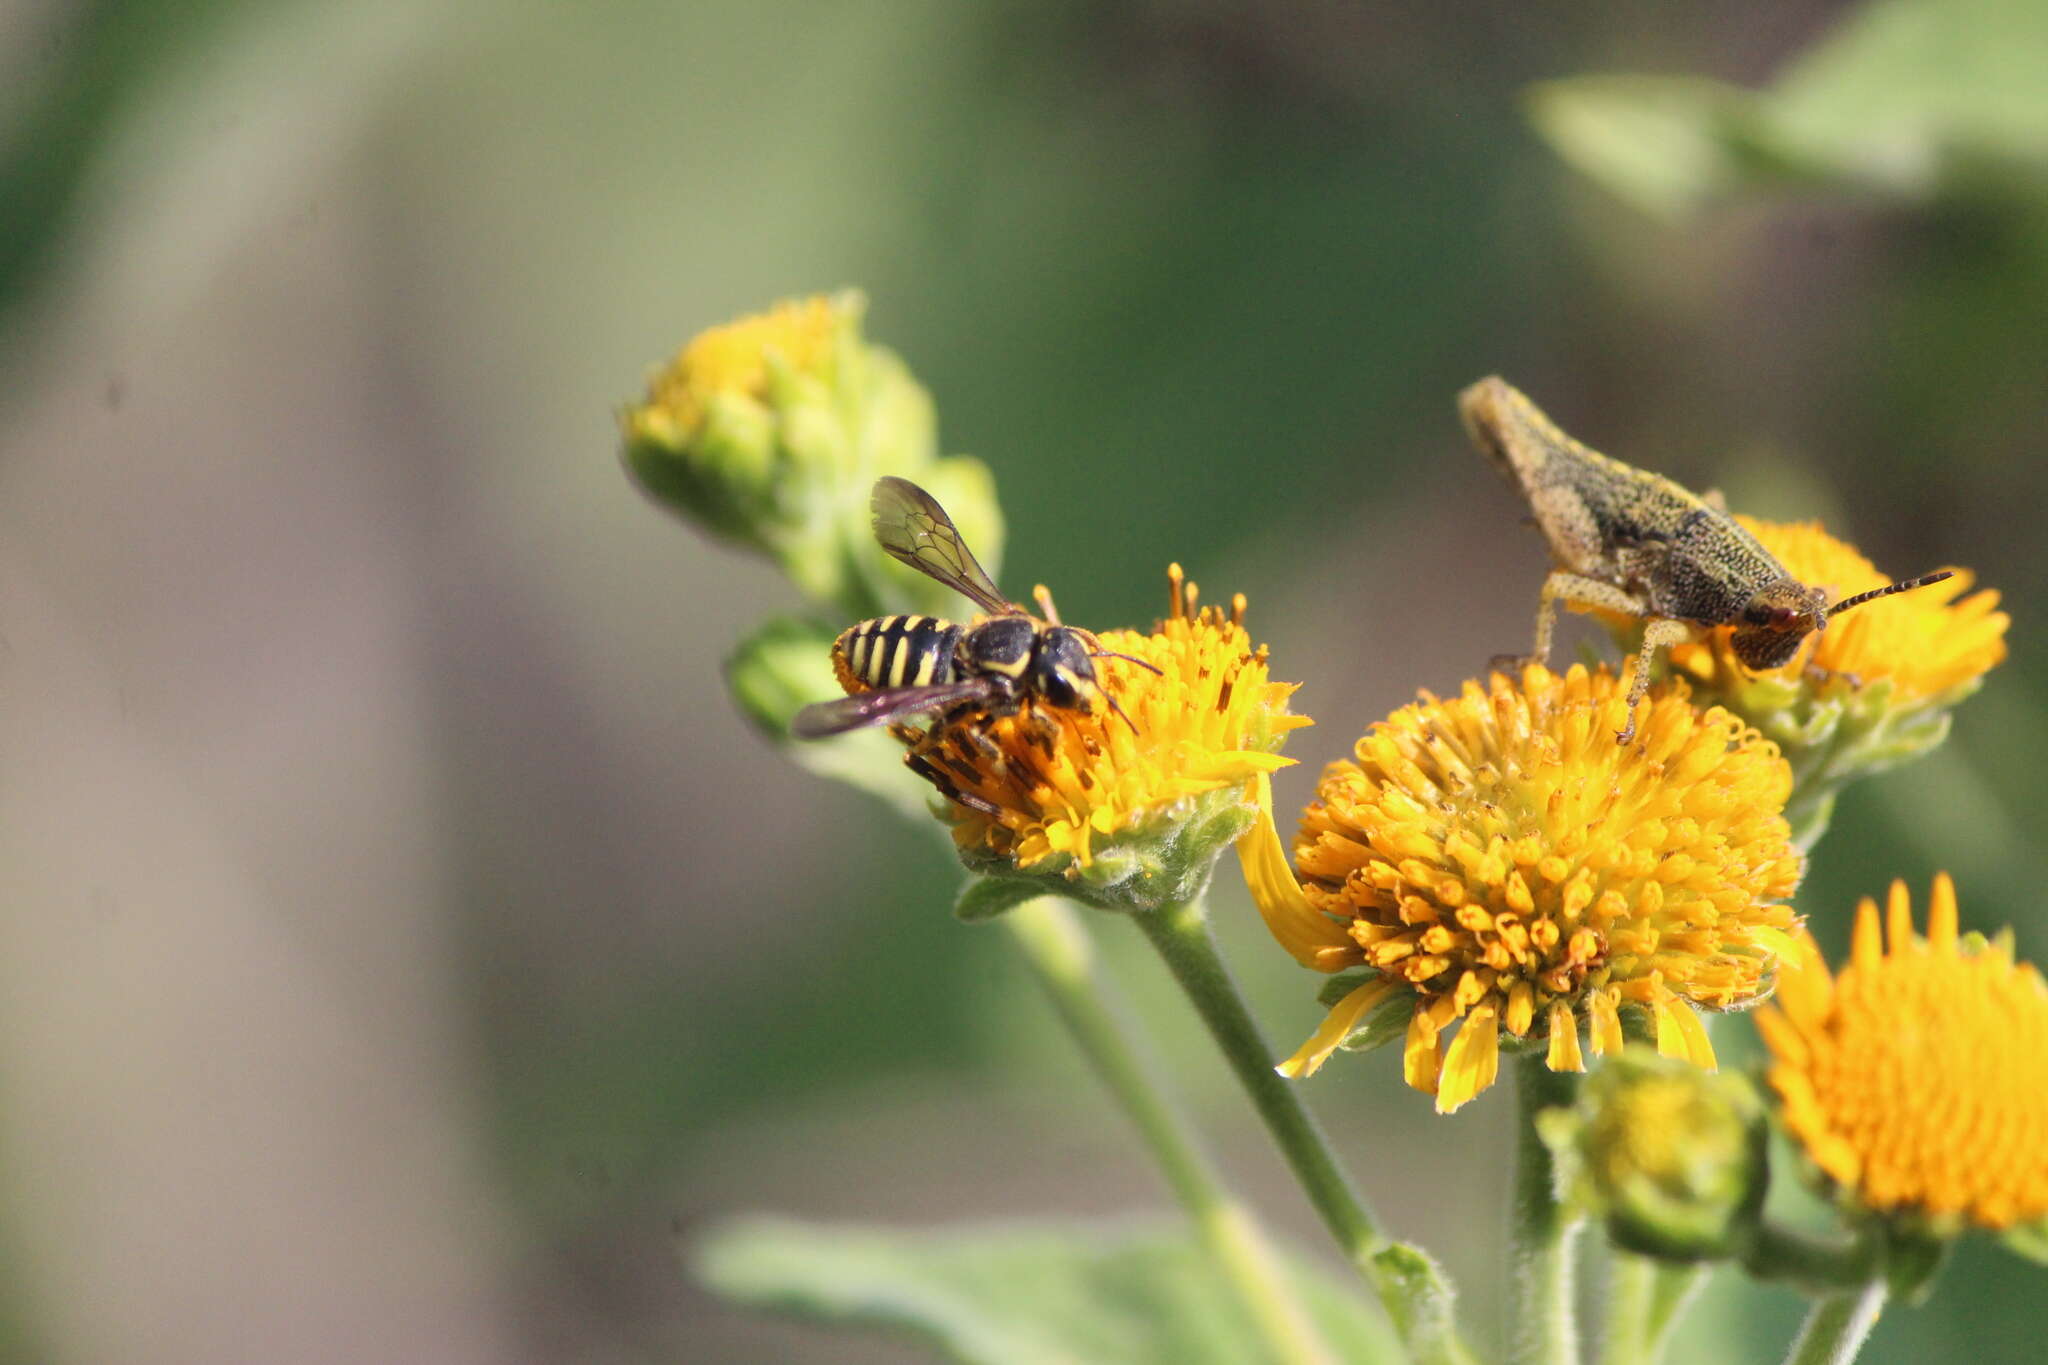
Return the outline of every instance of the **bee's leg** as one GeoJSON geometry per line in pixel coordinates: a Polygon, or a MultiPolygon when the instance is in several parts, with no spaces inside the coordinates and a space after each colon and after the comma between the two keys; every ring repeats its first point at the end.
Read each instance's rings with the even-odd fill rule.
{"type": "Polygon", "coordinates": [[[1635,736],[1637,707],[1646,694],[1652,664],[1659,650],[1685,642],[1691,637],[1691,628],[1685,623],[1671,618],[1654,618],[1646,625],[1641,648],[1634,658],[1634,674],[1628,694],[1628,714],[1624,729],[1617,734],[1618,743],[1626,745],[1635,736]]]}
{"type": "Polygon", "coordinates": [[[1001,816],[1000,809],[979,796],[962,791],[951,778],[925,759],[915,754],[905,754],[905,764],[914,773],[931,783],[943,798],[993,817],[1001,816]]]}
{"type": "Polygon", "coordinates": [[[1043,584],[1036,584],[1033,589],[1033,598],[1042,616],[1049,625],[1060,626],[1062,622],[1048,587],[1043,584]]]}
{"type": "Polygon", "coordinates": [[[1557,607],[1560,600],[1574,604],[1606,608],[1634,617],[1645,617],[1651,614],[1648,604],[1625,590],[1600,580],[1562,570],[1555,570],[1548,575],[1540,591],[1534,643],[1528,656],[1496,656],[1490,665],[1496,669],[1518,669],[1523,665],[1547,663],[1550,651],[1557,607]]]}

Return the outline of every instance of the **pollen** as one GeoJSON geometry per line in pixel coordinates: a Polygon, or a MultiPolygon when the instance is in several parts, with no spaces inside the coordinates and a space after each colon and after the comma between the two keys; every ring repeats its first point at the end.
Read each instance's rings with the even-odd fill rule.
{"type": "Polygon", "coordinates": [[[651,382],[646,403],[630,413],[631,420],[676,443],[688,438],[702,423],[708,403],[717,394],[767,401],[773,376],[770,356],[793,373],[820,373],[830,364],[849,304],[827,295],[782,301],[763,313],[745,316],[697,335],[651,382]]]}
{"type": "Polygon", "coordinates": [[[1626,690],[1612,673],[1575,667],[1562,676],[1532,665],[1515,678],[1498,673],[1445,700],[1426,692],[1358,740],[1354,758],[1330,764],[1300,822],[1291,876],[1270,823],[1244,844],[1247,880],[1272,932],[1298,961],[1317,970],[1374,969],[1281,1071],[1310,1075],[1346,1040],[1351,1023],[1400,993],[1412,997],[1403,1074],[1449,1113],[1494,1082],[1501,1047],[1545,1046],[1552,1070],[1582,1070],[1581,1028],[1596,1056],[1623,1046],[1622,1010],[1639,1013],[1662,1052],[1712,1067],[1715,1055],[1694,1009],[1739,1007],[1766,993],[1797,917],[1785,903],[1804,870],[1781,811],[1791,789],[1791,770],[1775,746],[1723,709],[1696,710],[1682,681],[1650,692],[1632,745],[1613,742],[1627,715],[1626,690]]]}
{"type": "Polygon", "coordinates": [[[1848,964],[1832,975],[1812,939],[1802,933],[1773,1005],[1758,1013],[1758,1025],[1773,1060],[1767,1076],[1780,1101],[1783,1124],[1819,1167],[1863,1207],[1885,1213],[1913,1213],[1962,1226],[2001,1230],[2048,1215],[2048,989],[2036,967],[2015,961],[2006,943],[1972,947],[1959,939],[1957,902],[1951,880],[1944,873],[1934,880],[1925,938],[1915,934],[1908,891],[1894,882],[1882,919],[1873,899],[1859,904],[1848,964]]]}
{"type": "Polygon", "coordinates": [[[1277,753],[1287,732],[1313,722],[1286,709],[1296,685],[1270,680],[1266,648],[1253,644],[1244,626],[1245,600],[1240,594],[1229,609],[1198,606],[1198,588],[1170,567],[1171,611],[1150,633],[1113,629],[1098,636],[1106,656],[1095,660],[1101,687],[1123,714],[1100,699],[1087,709],[1054,706],[1031,696],[1012,715],[966,715],[912,741],[911,755],[932,764],[966,795],[995,808],[996,815],[954,801],[947,808],[956,844],[971,864],[996,862],[1021,871],[1062,869],[1076,879],[1139,846],[1156,849],[1179,839],[1217,803],[1248,815],[1265,775],[1294,761],[1277,753]]]}
{"type": "MultiPolygon", "coordinates": [[[[1772,674],[1795,681],[1813,670],[1860,686],[1889,679],[1900,702],[1935,697],[1973,682],[2005,658],[2008,615],[1998,610],[1999,594],[1994,590],[1970,591],[1976,579],[1968,569],[1956,569],[1951,579],[1852,608],[1807,637],[1792,660],[1772,674]]],[[[1818,523],[1773,523],[1738,515],[1738,519],[1796,580],[1826,590],[1831,602],[1892,582],[1852,546],[1826,533],[1818,523]]],[[[1728,628],[1719,628],[1704,641],[1680,646],[1672,654],[1673,664],[1702,678],[1739,676],[1728,628]]]]}

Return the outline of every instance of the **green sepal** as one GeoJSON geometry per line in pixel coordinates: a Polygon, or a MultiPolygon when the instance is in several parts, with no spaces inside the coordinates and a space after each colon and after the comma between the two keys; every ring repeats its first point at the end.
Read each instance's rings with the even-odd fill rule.
{"type": "MultiPolygon", "coordinates": [[[[763,1310],[839,1326],[890,1329],[923,1342],[951,1360],[979,1365],[1038,1365],[1052,1361],[1116,1362],[1120,1365],[1259,1365],[1272,1359],[1255,1325],[1206,1249],[1182,1227],[1135,1222],[995,1225],[916,1230],[828,1226],[750,1217],[711,1228],[688,1252],[697,1279],[723,1297],[763,1310]]],[[[1368,1364],[1404,1358],[1388,1327],[1354,1292],[1302,1257],[1288,1257],[1283,1272],[1297,1288],[1321,1336],[1340,1359],[1368,1364]]]]}
{"type": "Polygon", "coordinates": [[[954,915],[959,921],[971,923],[995,919],[1027,901],[1047,894],[1046,888],[1037,881],[1010,877],[979,876],[970,879],[962,889],[956,901],[954,915]]]}
{"type": "Polygon", "coordinates": [[[1884,1272],[1890,1296],[1910,1305],[1922,1303],[1930,1296],[1940,1272],[1946,1264],[1954,1244],[1954,1237],[1935,1235],[1895,1223],[1887,1226],[1885,1231],[1884,1272]]]}
{"type": "Polygon", "coordinates": [[[1216,862],[1254,823],[1257,812],[1235,785],[1150,809],[1135,827],[1093,839],[1090,863],[1085,867],[1070,854],[1056,853],[1025,869],[977,847],[962,847],[961,858],[968,870],[983,876],[1020,879],[1036,886],[1038,894],[1059,895],[1099,909],[1129,913],[1149,912],[1164,905],[1190,902],[1205,892],[1216,862]]]}
{"type": "Polygon", "coordinates": [[[2048,1216],[2030,1222],[2018,1224],[2000,1233],[1999,1238],[2008,1249],[2025,1258],[2044,1265],[2048,1265],[2048,1216]]]}

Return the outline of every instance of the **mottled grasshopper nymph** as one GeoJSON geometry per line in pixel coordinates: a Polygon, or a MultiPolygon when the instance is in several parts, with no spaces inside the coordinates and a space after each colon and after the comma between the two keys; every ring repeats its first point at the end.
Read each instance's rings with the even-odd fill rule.
{"type": "Polygon", "coordinates": [[[1557,603],[1603,608],[1646,620],[1629,696],[1629,720],[1617,739],[1625,745],[1634,737],[1636,714],[1656,651],[1690,639],[1699,629],[1730,626],[1732,652],[1750,670],[1776,669],[1790,660],[1807,634],[1825,629],[1832,616],[1878,598],[1951,578],[1947,570],[1888,584],[1829,605],[1825,591],[1796,580],[1724,507],[1717,495],[1699,496],[1667,478],[1601,455],[1563,433],[1527,397],[1496,376],[1466,388],[1459,400],[1461,416],[1476,445],[1517,485],[1549,547],[1554,566],[1541,588],[1531,662],[1547,661],[1557,603]]]}

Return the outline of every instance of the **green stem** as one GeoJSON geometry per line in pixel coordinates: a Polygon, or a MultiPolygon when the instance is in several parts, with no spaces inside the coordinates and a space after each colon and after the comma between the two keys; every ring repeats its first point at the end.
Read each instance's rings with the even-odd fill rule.
{"type": "Polygon", "coordinates": [[[1544,1109],[1572,1103],[1574,1076],[1550,1071],[1542,1051],[1531,1051],[1515,1061],[1520,1099],[1511,1228],[1511,1275],[1509,1305],[1509,1365],[1574,1365],[1579,1355],[1573,1291],[1573,1240],[1577,1221],[1559,1201],[1553,1157],[1536,1131],[1535,1118],[1544,1109]]]}
{"type": "Polygon", "coordinates": [[[1181,1116],[1149,1078],[1158,1070],[1142,1061],[1108,999],[1107,989],[1095,970],[1093,946],[1074,911],[1060,900],[1041,898],[1022,904],[1003,918],[1059,1016],[1105,1085],[1120,1103],[1222,1271],[1260,1327],[1277,1360],[1293,1365],[1324,1365],[1334,1359],[1298,1299],[1265,1232],[1247,1210],[1230,1197],[1181,1116]]]}
{"type": "Polygon", "coordinates": [[[1608,1313],[1601,1351],[1602,1365],[1658,1365],[1668,1345],[1671,1330],[1681,1312],[1705,1281],[1709,1272],[1705,1266],[1675,1265],[1615,1249],[1611,1252],[1608,1294],[1608,1313]]]}
{"type": "Polygon", "coordinates": [[[1881,1278],[1866,1283],[1860,1290],[1824,1297],[1814,1303],[1786,1358],[1786,1365],[1850,1365],[1877,1321],[1886,1297],[1886,1286],[1881,1278]]]}
{"type": "MultiPolygon", "coordinates": [[[[1217,950],[1200,899],[1133,915],[1199,1014],[1318,1214],[1344,1254],[1373,1287],[1398,1325],[1415,1320],[1408,1288],[1392,1261],[1379,1255],[1389,1246],[1370,1211],[1341,1168],[1294,1087],[1275,1071],[1273,1056],[1217,950]]],[[[1448,1363],[1468,1360],[1466,1349],[1454,1336],[1442,1337],[1422,1355],[1424,1359],[1448,1363]]]]}

